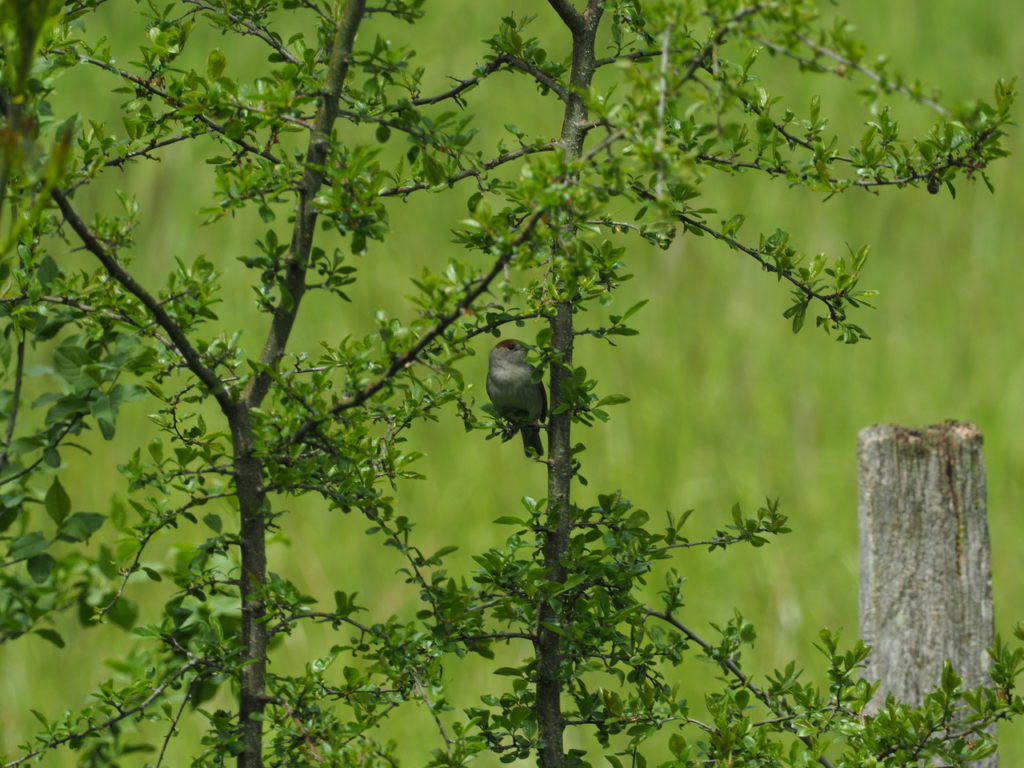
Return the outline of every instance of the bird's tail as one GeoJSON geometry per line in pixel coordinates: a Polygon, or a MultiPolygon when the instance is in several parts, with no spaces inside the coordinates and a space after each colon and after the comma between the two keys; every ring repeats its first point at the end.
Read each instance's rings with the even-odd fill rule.
{"type": "Polygon", "coordinates": [[[538,457],[543,456],[544,452],[539,427],[535,425],[529,425],[521,427],[524,449],[527,457],[531,456],[531,451],[538,457]]]}

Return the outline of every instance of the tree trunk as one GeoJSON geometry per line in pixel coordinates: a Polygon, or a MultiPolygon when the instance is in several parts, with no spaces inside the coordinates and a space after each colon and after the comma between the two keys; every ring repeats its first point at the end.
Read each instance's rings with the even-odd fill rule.
{"type": "MultiPolygon", "coordinates": [[[[550,323],[555,361],[551,366],[550,383],[548,486],[548,525],[543,546],[544,559],[548,581],[564,584],[566,571],[563,561],[570,544],[572,506],[571,502],[572,458],[571,429],[572,411],[557,408],[563,401],[563,384],[570,375],[573,351],[573,297],[559,302],[550,323]]],[[[565,719],[561,707],[563,653],[559,634],[552,628],[560,623],[562,610],[554,602],[544,602],[539,606],[536,636],[537,674],[535,707],[539,736],[538,765],[542,768],[562,768],[565,763],[564,740],[565,719]]],[[[595,41],[603,10],[599,0],[589,0],[586,11],[580,13],[566,0],[548,0],[572,33],[573,42],[570,81],[575,90],[569,93],[564,108],[561,138],[567,158],[577,158],[581,155],[586,133],[587,106],[581,94],[589,88],[595,69],[595,41]]]]}
{"type": "Polygon", "coordinates": [[[235,453],[234,466],[241,521],[240,538],[242,566],[239,583],[242,615],[242,638],[244,666],[241,674],[239,701],[239,724],[241,731],[242,748],[237,757],[238,768],[262,768],[262,715],[266,701],[266,677],[268,638],[265,616],[266,607],[263,593],[266,584],[267,566],[265,537],[266,525],[264,514],[266,498],[261,485],[262,469],[259,460],[251,456],[251,428],[247,411],[241,404],[236,410],[231,421],[235,453]]]}

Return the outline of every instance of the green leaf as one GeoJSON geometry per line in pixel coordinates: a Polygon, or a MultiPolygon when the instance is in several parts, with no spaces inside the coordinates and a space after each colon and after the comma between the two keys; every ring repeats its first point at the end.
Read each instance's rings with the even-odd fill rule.
{"type": "Polygon", "coordinates": [[[61,272],[59,268],[50,256],[46,255],[41,260],[37,268],[36,277],[41,287],[45,290],[49,287],[51,283],[61,276],[61,272]]]}
{"type": "Polygon", "coordinates": [[[204,523],[216,533],[220,533],[223,528],[222,520],[219,515],[211,513],[204,516],[203,519],[204,523]]]}
{"type": "Polygon", "coordinates": [[[421,165],[426,180],[431,184],[437,184],[444,180],[444,172],[442,166],[436,161],[432,155],[424,152],[421,158],[421,165]]]}
{"type": "Polygon", "coordinates": [[[954,695],[962,683],[961,679],[956,673],[952,664],[947,660],[944,664],[941,679],[941,683],[943,692],[950,696],[954,695]]]}
{"type": "Polygon", "coordinates": [[[138,608],[137,604],[122,597],[115,602],[106,615],[112,622],[124,629],[131,629],[138,617],[138,608]]]}
{"type": "Polygon", "coordinates": [[[669,749],[676,758],[681,758],[687,745],[686,739],[680,734],[676,732],[669,737],[669,749]]]}
{"type": "Polygon", "coordinates": [[[643,510],[635,510],[629,517],[624,524],[627,529],[636,529],[641,528],[646,524],[649,519],[649,514],[643,510]]]}
{"type": "Polygon", "coordinates": [[[561,595],[574,589],[581,584],[585,582],[589,577],[585,574],[575,574],[566,580],[566,582],[558,589],[553,593],[556,595],[561,595]]]}
{"type": "Polygon", "coordinates": [[[725,222],[724,221],[722,230],[724,234],[731,235],[736,235],[745,222],[746,217],[742,214],[737,214],[725,222]]]}
{"type": "Polygon", "coordinates": [[[91,412],[94,417],[104,439],[110,440],[114,437],[116,428],[116,418],[118,406],[117,398],[112,394],[105,393],[96,398],[91,405],[91,412]]]}
{"type": "Polygon", "coordinates": [[[45,508],[51,519],[59,525],[65,520],[70,512],[70,501],[69,497],[58,478],[55,477],[45,497],[44,502],[45,508]]]}
{"type": "Polygon", "coordinates": [[[568,637],[566,630],[555,623],[550,621],[541,621],[539,625],[562,637],[568,637]]]}
{"type": "Polygon", "coordinates": [[[53,629],[45,628],[40,628],[32,631],[36,634],[50,642],[59,648],[65,648],[65,643],[61,635],[53,629]]]}
{"type": "Polygon", "coordinates": [[[809,304],[809,299],[805,297],[800,298],[783,313],[784,317],[791,318],[792,326],[792,331],[795,335],[802,329],[806,316],[806,311],[809,304]]]}
{"type": "Polygon", "coordinates": [[[209,54],[207,60],[207,75],[212,79],[218,79],[223,73],[226,66],[226,58],[222,50],[218,48],[214,48],[209,54]]]}
{"type": "Polygon", "coordinates": [[[93,360],[85,349],[71,344],[64,344],[55,351],[53,355],[54,369],[59,376],[73,386],[90,387],[100,383],[92,366],[93,360]],[[84,370],[88,366],[89,370],[84,370]]]}
{"type": "Polygon", "coordinates": [[[457,546],[449,545],[443,547],[433,554],[428,560],[432,562],[439,561],[445,556],[457,550],[457,546]]]}
{"type": "Polygon", "coordinates": [[[26,564],[29,574],[36,583],[42,583],[48,578],[56,562],[52,556],[44,552],[29,558],[26,564]]]}
{"type": "Polygon", "coordinates": [[[621,317],[621,321],[625,321],[634,315],[648,303],[650,299],[644,299],[632,305],[621,317]]]}
{"type": "Polygon", "coordinates": [[[50,541],[39,531],[33,531],[18,538],[10,544],[8,552],[8,558],[14,560],[19,560],[28,558],[41,553],[48,548],[50,541]]]}
{"type": "Polygon", "coordinates": [[[342,617],[346,617],[355,612],[365,610],[356,604],[355,600],[357,596],[357,592],[347,593],[339,590],[334,592],[335,604],[335,612],[342,617]]]}
{"type": "Polygon", "coordinates": [[[14,506],[0,509],[0,532],[5,531],[17,519],[19,508],[14,506]]]}
{"type": "Polygon", "coordinates": [[[106,516],[98,513],[81,512],[71,515],[58,529],[57,537],[62,540],[73,542],[86,540],[97,530],[101,527],[106,516]]]}
{"type": "Polygon", "coordinates": [[[512,709],[509,714],[509,719],[510,725],[514,728],[519,728],[530,716],[532,712],[531,707],[519,706],[512,709]]]}

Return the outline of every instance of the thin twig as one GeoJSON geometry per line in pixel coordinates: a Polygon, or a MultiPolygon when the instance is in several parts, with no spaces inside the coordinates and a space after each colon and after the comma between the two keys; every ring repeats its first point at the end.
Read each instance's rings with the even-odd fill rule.
{"type": "Polygon", "coordinates": [[[520,639],[533,642],[536,641],[536,635],[530,633],[520,632],[490,632],[492,633],[466,634],[456,635],[452,638],[463,642],[474,642],[484,640],[489,640],[508,641],[514,639],[520,639]]]}
{"type": "MultiPolygon", "coordinates": [[[[484,172],[492,170],[499,166],[527,155],[551,151],[557,146],[557,142],[548,142],[540,145],[525,145],[517,149],[503,153],[483,163],[480,167],[464,169],[447,178],[441,183],[450,185],[470,177],[480,178],[484,172]]],[[[404,195],[424,189],[433,188],[436,184],[425,182],[419,182],[411,184],[384,188],[378,192],[378,196],[385,197],[404,195]]]]}
{"type": "MultiPolygon", "coordinates": [[[[187,140],[196,138],[205,135],[206,131],[187,133],[161,139],[152,139],[145,146],[104,162],[103,167],[108,168],[112,167],[123,168],[129,161],[139,157],[154,160],[159,160],[151,154],[154,150],[163,148],[187,140]]],[[[65,191],[69,193],[94,179],[91,175],[82,175],[66,187],[65,191]]]]}
{"type": "Polygon", "coordinates": [[[10,483],[24,476],[29,474],[45,460],[47,451],[57,447],[61,442],[82,419],[84,414],[78,413],[69,419],[62,430],[52,442],[44,449],[39,457],[29,465],[9,476],[0,478],[0,486],[10,483]]]}
{"type": "MultiPolygon", "coordinates": [[[[949,111],[939,103],[927,97],[915,93],[901,83],[894,83],[886,80],[879,74],[848,58],[843,56],[837,52],[815,42],[799,32],[796,37],[817,53],[831,58],[843,66],[854,70],[874,81],[887,90],[895,91],[930,108],[946,119],[950,116],[949,111]]],[[[783,50],[779,52],[801,60],[788,50],[783,50]]],[[[758,40],[774,50],[779,50],[766,41],[758,40]]]]}
{"type": "Polygon", "coordinates": [[[191,669],[204,663],[201,659],[193,657],[160,684],[153,688],[150,694],[137,705],[124,709],[119,709],[117,714],[102,722],[91,725],[87,728],[48,741],[42,746],[12,761],[5,763],[3,768],[13,768],[29,761],[46,751],[70,742],[76,742],[98,733],[106,731],[112,726],[137,714],[143,712],[169,688],[173,685],[191,669]]]}
{"type": "Polygon", "coordinates": [[[428,709],[445,744],[446,754],[451,757],[453,742],[447,732],[443,723],[437,713],[430,697],[420,680],[413,674],[413,684],[419,695],[428,709]]]}
{"type": "MultiPolygon", "coordinates": [[[[731,674],[748,690],[781,719],[790,714],[784,707],[774,701],[768,693],[758,687],[740,668],[731,658],[723,656],[717,652],[715,648],[692,630],[669,613],[648,608],[644,609],[648,615],[662,620],[674,627],[689,639],[699,645],[707,655],[731,674]]],[[[798,738],[809,748],[815,749],[814,742],[808,737],[797,733],[798,738]]],[[[825,768],[834,768],[831,762],[825,757],[820,756],[817,761],[825,768]]],[[[786,724],[786,730],[796,733],[796,728],[786,724]]]]}
{"type": "MultiPolygon", "coordinates": [[[[596,59],[594,67],[598,68],[612,64],[618,61],[625,61],[647,59],[660,57],[662,54],[661,48],[654,50],[643,50],[596,59]]],[[[681,53],[682,51],[677,48],[671,48],[670,53],[681,53]]]]}
{"type": "Polygon", "coordinates": [[[25,335],[23,331],[17,343],[14,386],[12,394],[10,411],[7,415],[7,423],[4,440],[4,451],[0,459],[0,475],[6,469],[10,461],[10,451],[14,435],[18,414],[23,378],[25,342],[25,335]]]}
{"type": "Polygon", "coordinates": [[[503,54],[498,58],[501,58],[515,68],[525,72],[532,76],[537,82],[548,88],[557,95],[560,100],[564,102],[569,99],[569,91],[559,82],[526,60],[510,54],[503,54]]]}
{"type": "Polygon", "coordinates": [[[663,33],[663,39],[658,84],[657,126],[655,140],[655,154],[658,168],[657,173],[656,192],[660,197],[664,192],[664,165],[661,157],[664,141],[666,104],[668,90],[667,73],[669,61],[669,45],[674,24],[668,24],[663,33]]]}
{"type": "Polygon", "coordinates": [[[373,628],[349,617],[327,612],[311,611],[299,611],[283,617],[269,630],[270,634],[276,634],[288,631],[291,626],[300,620],[309,619],[317,623],[348,624],[361,632],[386,642],[389,636],[383,631],[377,631],[373,628]]]}
{"type": "Polygon", "coordinates": [[[216,7],[197,0],[183,0],[188,4],[195,5],[197,9],[219,15],[221,14],[244,35],[250,35],[259,38],[290,63],[297,66],[302,64],[302,61],[284,46],[268,31],[248,20],[232,14],[224,9],[230,6],[226,3],[221,7],[216,7]]]}
{"type": "MultiPolygon", "coordinates": [[[[818,292],[792,275],[789,271],[780,268],[766,260],[760,252],[709,226],[702,221],[680,212],[677,217],[686,224],[702,231],[722,241],[754,258],[766,271],[777,274],[792,284],[806,296],[820,301],[826,306],[830,319],[834,322],[841,322],[842,318],[834,302],[842,297],[837,294],[825,294],[818,292]]],[[[642,197],[652,200],[657,199],[653,194],[640,188],[634,187],[634,191],[642,197]]]]}
{"type": "MultiPolygon", "coordinates": [[[[116,75],[132,83],[144,92],[158,97],[176,110],[182,108],[183,104],[168,93],[155,85],[153,81],[139,76],[119,68],[108,62],[88,56],[78,55],[79,61],[90,64],[116,75]]],[[[279,159],[272,153],[267,150],[262,150],[240,138],[228,136],[226,128],[202,113],[196,113],[193,118],[224,138],[249,153],[259,156],[276,165],[280,163],[279,159]]],[[[53,53],[61,53],[60,50],[53,53]]]]}
{"type": "Polygon", "coordinates": [[[124,592],[131,576],[138,571],[143,553],[153,536],[190,508],[203,505],[212,500],[220,498],[231,497],[237,495],[234,491],[212,494],[207,496],[190,499],[189,502],[159,518],[156,525],[139,541],[139,545],[132,562],[123,572],[123,577],[121,583],[109,602],[97,610],[97,616],[102,617],[114,607],[124,592]]]}
{"type": "Polygon", "coordinates": [[[432,105],[453,98],[457,99],[462,93],[478,84],[486,77],[499,70],[505,62],[505,53],[491,60],[479,74],[466,79],[458,80],[456,85],[444,92],[428,97],[420,97],[412,100],[413,105],[418,106],[432,105]]]}
{"type": "Polygon", "coordinates": [[[158,758],[155,764],[155,768],[160,768],[162,762],[170,741],[177,729],[177,725],[182,716],[191,696],[192,688],[196,681],[194,679],[191,684],[185,687],[185,693],[179,706],[171,721],[170,726],[164,736],[158,758]]]}
{"type": "MultiPolygon", "coordinates": [[[[625,136],[625,128],[618,128],[608,133],[601,141],[596,143],[593,147],[580,157],[580,162],[585,164],[589,162],[600,153],[617,141],[625,136]]],[[[595,126],[591,125],[588,130],[595,126]]]]}
{"type": "Polygon", "coordinates": [[[713,52],[715,48],[721,45],[735,24],[747,17],[764,9],[764,4],[756,4],[742,9],[727,20],[704,46],[690,61],[685,72],[676,85],[678,87],[692,79],[698,68],[704,66],[705,59],[713,52]]]}
{"type": "Polygon", "coordinates": [[[301,719],[292,707],[286,701],[278,699],[274,702],[282,708],[302,734],[306,747],[313,759],[322,763],[324,759],[314,743],[310,734],[301,719]]]}
{"type": "Polygon", "coordinates": [[[416,106],[432,105],[446,100],[459,97],[462,93],[478,84],[486,77],[498,71],[504,66],[520,70],[532,76],[537,82],[553,91],[563,101],[567,100],[569,92],[563,85],[530,62],[513,54],[503,52],[490,60],[479,74],[466,79],[458,80],[456,85],[444,92],[428,97],[420,97],[412,100],[412,104],[416,106]]]}

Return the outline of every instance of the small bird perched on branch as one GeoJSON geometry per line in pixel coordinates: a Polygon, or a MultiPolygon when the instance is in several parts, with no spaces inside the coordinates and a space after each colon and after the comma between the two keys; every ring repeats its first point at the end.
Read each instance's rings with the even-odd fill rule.
{"type": "Polygon", "coordinates": [[[522,433],[525,455],[543,456],[543,449],[538,422],[545,418],[547,405],[545,388],[543,384],[533,379],[534,367],[526,362],[527,349],[516,339],[506,339],[499,342],[490,353],[486,389],[495,411],[513,426],[513,434],[516,428],[522,433]]]}

